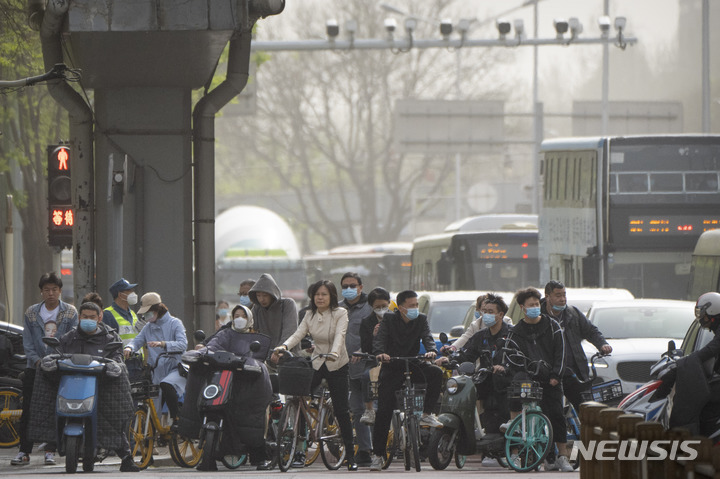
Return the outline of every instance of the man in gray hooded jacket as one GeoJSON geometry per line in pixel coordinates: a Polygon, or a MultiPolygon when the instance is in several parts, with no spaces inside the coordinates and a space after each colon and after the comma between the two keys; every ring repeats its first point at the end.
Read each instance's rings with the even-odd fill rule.
{"type": "Polygon", "coordinates": [[[298,329],[298,314],[296,305],[294,300],[289,298],[282,298],[281,291],[271,274],[266,273],[261,275],[248,294],[253,304],[252,311],[256,331],[271,338],[270,346],[271,350],[282,344],[298,329]]]}

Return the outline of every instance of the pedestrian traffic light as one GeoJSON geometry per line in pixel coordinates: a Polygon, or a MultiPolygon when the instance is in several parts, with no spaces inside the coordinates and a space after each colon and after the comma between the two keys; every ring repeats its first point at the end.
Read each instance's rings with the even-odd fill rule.
{"type": "Polygon", "coordinates": [[[48,242],[50,246],[56,246],[69,249],[72,245],[72,229],[75,219],[72,204],[71,171],[70,148],[66,145],[49,145],[47,149],[48,153],[48,215],[49,219],[48,228],[48,242]]]}

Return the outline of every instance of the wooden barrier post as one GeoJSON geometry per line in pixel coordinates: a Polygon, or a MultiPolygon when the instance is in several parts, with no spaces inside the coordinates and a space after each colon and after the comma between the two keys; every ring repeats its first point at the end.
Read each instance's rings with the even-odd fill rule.
{"type": "MultiPolygon", "coordinates": [[[[668,457],[665,461],[665,470],[666,478],[679,479],[684,478],[684,470],[683,465],[678,462],[675,458],[670,456],[675,441],[679,442],[690,438],[690,433],[688,429],[676,427],[666,431],[665,439],[672,441],[666,449],[668,450],[668,457]]],[[[684,453],[681,451],[677,450],[676,455],[684,453]]]]}
{"type": "MultiPolygon", "coordinates": [[[[623,410],[616,408],[604,408],[599,413],[599,421],[601,429],[599,440],[612,440],[611,434],[617,432],[617,421],[618,417],[624,414],[623,410]]],[[[599,461],[599,479],[614,479],[614,472],[615,464],[617,461],[617,450],[614,459],[615,460],[607,460],[599,461]]]]}
{"type": "MultiPolygon", "coordinates": [[[[623,414],[617,417],[617,431],[614,436],[620,441],[628,441],[635,438],[635,425],[643,421],[643,417],[636,414],[623,414]]],[[[638,463],[628,460],[619,460],[614,463],[615,477],[625,479],[639,479],[638,463]]],[[[613,437],[612,432],[610,437],[613,437]]]]}
{"type": "Polygon", "coordinates": [[[661,461],[650,461],[646,458],[649,453],[649,443],[653,441],[662,439],[664,432],[664,428],[660,423],[643,421],[636,424],[636,438],[640,443],[640,447],[645,449],[646,453],[646,457],[640,461],[639,467],[640,477],[643,479],[659,479],[664,477],[664,473],[661,461]],[[646,443],[644,446],[643,441],[646,443]]]}
{"type": "MultiPolygon", "coordinates": [[[[590,440],[595,439],[595,428],[599,427],[599,414],[601,410],[606,409],[606,405],[596,402],[586,402],[581,404],[579,414],[581,425],[581,441],[584,446],[588,445],[590,440]]],[[[597,461],[587,460],[582,455],[580,458],[580,479],[599,479],[600,476],[595,472],[598,466],[597,461]]]]}

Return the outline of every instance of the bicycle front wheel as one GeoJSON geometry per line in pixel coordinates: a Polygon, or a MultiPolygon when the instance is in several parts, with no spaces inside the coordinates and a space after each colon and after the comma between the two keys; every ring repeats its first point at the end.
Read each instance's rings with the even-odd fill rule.
{"type": "Polygon", "coordinates": [[[8,415],[0,419],[0,448],[11,448],[16,446],[20,443],[19,430],[18,432],[20,418],[22,413],[22,392],[16,388],[10,387],[0,388],[0,405],[2,412],[8,415]]]}
{"type": "Polygon", "coordinates": [[[276,453],[277,463],[279,468],[282,472],[286,472],[292,467],[297,443],[297,425],[296,425],[298,410],[297,401],[289,399],[284,406],[277,433],[276,453]]]}
{"type": "Polygon", "coordinates": [[[148,420],[148,409],[144,406],[137,409],[130,426],[129,437],[132,448],[131,455],[136,461],[136,465],[141,469],[145,469],[151,464],[154,445],[155,432],[155,428],[152,420],[148,420]],[[147,432],[145,429],[147,424],[147,432]]]}
{"type": "Polygon", "coordinates": [[[414,467],[417,473],[421,471],[419,444],[419,430],[418,417],[414,414],[410,414],[406,422],[408,437],[408,445],[407,450],[411,456],[409,463],[411,468],[414,467]]]}
{"type": "Polygon", "coordinates": [[[179,467],[188,468],[196,467],[202,456],[202,451],[198,440],[189,439],[182,436],[175,432],[172,434],[169,446],[169,451],[172,459],[179,467]]]}
{"type": "Polygon", "coordinates": [[[400,448],[400,441],[399,439],[400,435],[398,434],[399,426],[397,415],[394,414],[388,434],[386,444],[386,453],[382,469],[387,469],[390,465],[397,454],[397,453],[400,448]]]}
{"type": "Polygon", "coordinates": [[[345,459],[346,451],[339,425],[330,404],[326,404],[321,413],[320,418],[320,451],[323,462],[329,470],[335,470],[339,469],[345,459]]]}
{"type": "Polygon", "coordinates": [[[525,416],[525,430],[523,434],[523,414],[513,420],[505,434],[506,441],[505,449],[508,465],[513,469],[519,472],[525,472],[538,468],[553,446],[553,436],[552,427],[548,418],[542,413],[538,411],[526,411],[525,416]],[[512,454],[518,454],[519,464],[512,460],[512,454]]]}

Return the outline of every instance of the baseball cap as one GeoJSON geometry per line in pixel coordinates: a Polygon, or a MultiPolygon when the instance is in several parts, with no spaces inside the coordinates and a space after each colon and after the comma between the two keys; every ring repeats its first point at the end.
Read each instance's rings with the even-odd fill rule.
{"type": "Polygon", "coordinates": [[[153,306],[161,303],[162,302],[161,298],[159,294],[154,292],[150,292],[143,295],[141,299],[141,306],[137,313],[139,314],[143,314],[149,310],[153,306]]]}
{"type": "Polygon", "coordinates": [[[130,290],[135,288],[139,284],[133,284],[128,281],[124,278],[120,279],[110,286],[109,291],[114,299],[116,298],[120,292],[130,290]]]}

